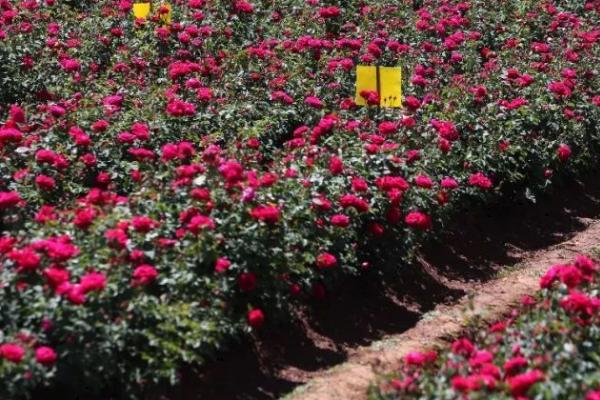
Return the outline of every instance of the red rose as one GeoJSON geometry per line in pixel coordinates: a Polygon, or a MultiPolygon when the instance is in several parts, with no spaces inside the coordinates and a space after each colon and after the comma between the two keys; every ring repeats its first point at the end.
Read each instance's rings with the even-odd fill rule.
{"type": "Polygon", "coordinates": [[[378,92],[377,91],[367,90],[363,90],[359,93],[362,98],[364,98],[368,105],[379,105],[380,103],[380,97],[378,92]]]}
{"type": "Polygon", "coordinates": [[[378,188],[383,191],[389,191],[393,189],[397,189],[401,191],[405,191],[409,189],[410,185],[403,177],[387,175],[377,178],[375,183],[378,188]]]}
{"type": "Polygon", "coordinates": [[[173,99],[168,102],[166,109],[166,113],[174,117],[193,116],[196,112],[196,108],[194,104],[178,99],[173,99]]]}
{"type": "Polygon", "coordinates": [[[443,121],[432,119],[430,122],[431,124],[437,132],[440,138],[450,141],[455,141],[459,139],[460,135],[457,128],[456,128],[455,124],[449,121],[443,121]]]}
{"type": "Polygon", "coordinates": [[[215,263],[215,272],[220,273],[222,273],[228,270],[231,264],[231,263],[228,259],[224,257],[219,257],[215,263]]]}
{"type": "Polygon", "coordinates": [[[24,123],[26,119],[25,117],[25,113],[23,109],[23,108],[18,105],[14,104],[15,105],[11,105],[9,113],[11,120],[17,123],[24,123]]]}
{"type": "Polygon", "coordinates": [[[260,328],[264,323],[265,317],[263,312],[259,309],[253,309],[248,312],[247,316],[247,320],[249,325],[254,328],[260,328]]]}
{"type": "Polygon", "coordinates": [[[105,130],[108,128],[109,124],[109,122],[105,120],[100,120],[91,125],[91,129],[96,132],[100,132],[105,130]]]}
{"type": "Polygon", "coordinates": [[[560,301],[560,305],[566,311],[570,313],[588,315],[586,316],[591,316],[595,313],[600,309],[600,299],[591,297],[583,293],[579,292],[575,290],[572,290],[569,295],[568,295],[560,301]]]}
{"type": "Polygon", "coordinates": [[[253,218],[257,220],[262,221],[269,224],[273,224],[278,222],[280,217],[280,211],[276,206],[271,206],[259,205],[251,210],[250,213],[253,218]]]}
{"type": "Polygon", "coordinates": [[[548,89],[558,98],[566,98],[571,96],[572,92],[572,90],[566,82],[558,81],[553,81],[555,82],[551,82],[548,86],[548,89]]]}
{"type": "Polygon", "coordinates": [[[480,172],[473,174],[469,177],[469,181],[468,181],[470,185],[476,186],[482,189],[488,189],[492,187],[493,186],[492,181],[481,172],[480,172]]]}
{"type": "Polygon", "coordinates": [[[243,0],[238,0],[234,5],[234,9],[238,12],[249,14],[252,14],[254,11],[254,5],[243,0]]]}
{"type": "Polygon", "coordinates": [[[83,292],[87,293],[91,291],[99,291],[103,290],[106,286],[106,280],[107,282],[106,276],[102,273],[95,272],[91,272],[84,275],[80,280],[80,284],[83,292]]]}
{"type": "Polygon", "coordinates": [[[340,8],[335,6],[330,6],[328,7],[323,7],[319,9],[319,16],[326,19],[330,18],[334,18],[339,16],[341,12],[340,8]]]}
{"type": "Polygon", "coordinates": [[[92,224],[94,219],[96,216],[96,211],[92,208],[88,208],[76,211],[75,216],[73,223],[77,228],[82,229],[86,229],[92,224]]]}
{"type": "Polygon", "coordinates": [[[203,102],[207,102],[211,100],[213,96],[213,93],[211,89],[206,87],[199,87],[197,91],[196,96],[198,100],[203,102]]]}
{"type": "Polygon", "coordinates": [[[493,359],[493,354],[485,350],[479,350],[474,353],[469,359],[469,364],[471,368],[475,368],[482,367],[483,365],[492,363],[493,359]]]}
{"type": "Polygon", "coordinates": [[[340,175],[344,170],[344,166],[343,162],[340,158],[336,156],[332,156],[329,160],[329,171],[330,171],[332,175],[340,175]]]}
{"type": "Polygon", "coordinates": [[[297,296],[301,294],[302,293],[302,289],[300,285],[296,283],[295,283],[290,286],[290,294],[293,296],[297,296]]]}
{"type": "Polygon", "coordinates": [[[524,396],[531,386],[540,381],[544,380],[544,374],[539,370],[534,370],[517,375],[512,378],[510,378],[508,382],[510,386],[512,395],[516,397],[524,396]]]}
{"type": "Polygon", "coordinates": [[[243,178],[243,168],[241,164],[234,160],[230,160],[222,163],[219,167],[219,171],[225,180],[230,184],[235,183],[243,178]]]}
{"type": "Polygon", "coordinates": [[[61,284],[69,280],[70,274],[68,270],[60,268],[52,267],[44,269],[43,273],[46,279],[51,286],[55,288],[61,284]]]}
{"type": "Polygon", "coordinates": [[[557,155],[560,161],[564,162],[568,160],[572,153],[571,147],[566,144],[560,144],[557,150],[557,155]]]}
{"type": "Polygon", "coordinates": [[[458,183],[455,179],[448,177],[446,177],[441,180],[441,186],[446,189],[454,189],[458,187],[458,183]]]}
{"type": "Polygon", "coordinates": [[[36,269],[40,264],[41,260],[39,255],[31,248],[23,248],[18,250],[16,249],[12,250],[8,255],[8,258],[15,262],[18,268],[18,272],[28,271],[32,271],[36,269]]]}
{"type": "Polygon", "coordinates": [[[1,210],[16,206],[21,200],[19,193],[15,192],[0,192],[0,210],[1,210]]]}
{"type": "Polygon", "coordinates": [[[43,365],[48,366],[53,364],[57,361],[57,356],[55,352],[52,348],[46,346],[42,346],[35,350],[35,355],[36,361],[43,365]]]}
{"type": "Polygon", "coordinates": [[[345,194],[340,199],[340,205],[345,208],[353,207],[360,212],[367,212],[369,209],[369,203],[365,200],[361,198],[351,194],[345,194]]]}
{"type": "Polygon", "coordinates": [[[438,148],[444,153],[450,152],[452,145],[450,141],[443,138],[439,138],[438,143],[438,148]]]}
{"type": "Polygon", "coordinates": [[[57,293],[64,293],[66,296],[68,301],[75,305],[81,305],[85,303],[86,299],[85,294],[80,284],[75,285],[71,285],[68,281],[63,283],[57,289],[57,293]]]}
{"type": "Polygon", "coordinates": [[[480,382],[476,376],[456,376],[451,379],[451,382],[453,389],[459,392],[466,393],[470,391],[477,390],[481,387],[480,382]]]}
{"type": "Polygon", "coordinates": [[[187,225],[187,229],[191,232],[196,235],[200,233],[201,231],[206,230],[214,230],[216,226],[212,218],[202,215],[197,215],[192,217],[190,221],[187,225]]]}
{"type": "Polygon", "coordinates": [[[342,214],[338,214],[331,217],[331,224],[338,227],[345,227],[349,226],[350,222],[350,218],[346,215],[342,214]]]}
{"type": "Polygon", "coordinates": [[[506,362],[505,363],[503,367],[507,376],[511,376],[515,375],[518,371],[524,368],[528,365],[528,361],[524,357],[518,356],[512,358],[506,362]]]}
{"type": "Polygon", "coordinates": [[[132,218],[131,222],[134,229],[138,232],[142,233],[146,233],[151,231],[159,225],[157,221],[147,216],[137,216],[132,218]]]}
{"type": "Polygon", "coordinates": [[[398,131],[398,127],[396,123],[389,121],[384,121],[379,124],[378,129],[379,133],[382,135],[388,135],[396,133],[398,131]]]}
{"type": "Polygon", "coordinates": [[[489,388],[493,388],[496,384],[496,380],[493,376],[484,374],[475,374],[467,376],[455,376],[451,381],[453,388],[458,391],[465,393],[467,393],[470,391],[479,390],[483,386],[489,388]]]}
{"type": "Polygon", "coordinates": [[[421,103],[419,99],[413,96],[406,96],[403,100],[403,105],[407,107],[410,111],[416,111],[421,105],[421,103]]]}
{"type": "Polygon", "coordinates": [[[591,391],[586,394],[585,400],[600,400],[600,390],[595,390],[597,391],[591,391]]]}
{"type": "Polygon", "coordinates": [[[426,230],[431,228],[431,218],[426,214],[422,212],[418,211],[413,211],[406,215],[405,221],[410,227],[421,230],[426,230]]]}
{"type": "Polygon", "coordinates": [[[408,353],[404,357],[404,361],[407,365],[422,366],[427,363],[435,361],[437,359],[437,355],[434,351],[425,353],[416,351],[408,353]]]}
{"type": "Polygon", "coordinates": [[[358,192],[364,192],[368,190],[368,184],[364,179],[357,177],[353,177],[351,183],[353,191],[358,192]]]}
{"type": "Polygon", "coordinates": [[[145,264],[139,266],[134,270],[133,275],[133,286],[144,285],[148,285],[152,283],[156,278],[158,276],[158,272],[155,267],[145,264]]]}
{"type": "Polygon", "coordinates": [[[314,108],[318,109],[322,109],[323,107],[323,102],[318,98],[314,96],[309,96],[305,98],[304,103],[314,108]]]}
{"type": "Polygon", "coordinates": [[[12,343],[7,343],[0,345],[0,357],[5,359],[8,361],[15,363],[20,363],[24,357],[25,351],[23,347],[19,345],[12,343]]]}
{"type": "Polygon", "coordinates": [[[577,256],[575,260],[575,264],[584,274],[588,275],[594,273],[597,269],[597,267],[594,261],[588,257],[586,256],[581,255],[577,256]]]}
{"type": "Polygon", "coordinates": [[[425,175],[420,175],[415,177],[414,181],[417,186],[423,188],[430,189],[433,185],[431,178],[425,175]]]}
{"type": "Polygon", "coordinates": [[[4,127],[5,128],[0,128],[0,143],[17,143],[21,142],[23,138],[23,134],[18,130],[14,128],[10,128],[4,127]]]}
{"type": "Polygon", "coordinates": [[[317,256],[316,263],[318,268],[321,269],[328,269],[333,267],[337,264],[337,260],[335,256],[329,253],[322,253],[317,256]]]}
{"type": "Polygon", "coordinates": [[[561,282],[565,284],[570,289],[580,285],[583,282],[584,278],[582,273],[576,266],[572,265],[565,265],[560,268],[558,272],[558,276],[561,282]]]}
{"type": "Polygon", "coordinates": [[[546,272],[540,279],[540,287],[543,289],[549,288],[558,278],[558,273],[561,267],[561,265],[554,265],[546,271],[546,272]]]}
{"type": "Polygon", "coordinates": [[[454,354],[466,356],[470,355],[474,350],[475,348],[472,342],[465,338],[461,338],[453,342],[452,347],[451,345],[451,350],[454,354]]]}

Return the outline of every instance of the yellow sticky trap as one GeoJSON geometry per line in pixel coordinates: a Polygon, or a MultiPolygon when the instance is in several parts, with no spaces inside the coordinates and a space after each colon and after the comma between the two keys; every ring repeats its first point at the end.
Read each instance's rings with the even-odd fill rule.
{"type": "Polygon", "coordinates": [[[357,76],[356,85],[355,104],[363,106],[367,105],[365,100],[360,94],[363,90],[374,91],[378,92],[380,99],[380,107],[398,108],[402,106],[402,76],[401,67],[382,67],[358,65],[356,72],[357,76]]]}
{"type": "Polygon", "coordinates": [[[357,78],[356,82],[356,86],[355,103],[358,105],[365,106],[366,102],[364,98],[359,94],[364,90],[377,91],[377,72],[375,66],[370,66],[358,65],[356,71],[357,78]]]}
{"type": "Polygon", "coordinates": [[[402,106],[402,76],[401,67],[379,67],[380,91],[380,99],[381,107],[397,108],[402,106]]]}
{"type": "Polygon", "coordinates": [[[170,25],[172,20],[172,6],[168,3],[162,3],[159,8],[167,7],[168,11],[168,12],[164,14],[160,14],[160,21],[165,25],[170,25]]]}
{"type": "Polygon", "coordinates": [[[136,19],[147,19],[148,15],[150,14],[151,8],[151,4],[149,3],[134,3],[133,6],[133,14],[136,19]]]}

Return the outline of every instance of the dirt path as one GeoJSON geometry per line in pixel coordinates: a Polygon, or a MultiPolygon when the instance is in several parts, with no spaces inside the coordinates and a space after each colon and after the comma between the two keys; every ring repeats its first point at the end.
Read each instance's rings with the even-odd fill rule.
{"type": "MultiPolygon", "coordinates": [[[[589,253],[600,245],[600,220],[585,218],[580,218],[580,222],[588,226],[565,241],[541,250],[523,251],[516,250],[512,256],[520,260],[518,264],[508,267],[496,278],[483,283],[469,285],[465,295],[455,305],[439,305],[429,312],[412,328],[400,334],[389,335],[371,345],[357,348],[349,352],[347,362],[320,373],[306,384],[297,388],[284,399],[291,400],[354,400],[365,399],[368,386],[376,379],[378,373],[393,371],[400,363],[404,355],[411,351],[429,349],[445,344],[448,339],[460,335],[468,321],[474,318],[479,318],[487,322],[492,322],[509,312],[525,294],[533,294],[538,288],[539,278],[551,265],[571,261],[576,254],[589,253]]],[[[428,263],[422,259],[422,263],[427,269],[428,263]]],[[[456,282],[448,281],[448,286],[452,286],[456,282]]]]}

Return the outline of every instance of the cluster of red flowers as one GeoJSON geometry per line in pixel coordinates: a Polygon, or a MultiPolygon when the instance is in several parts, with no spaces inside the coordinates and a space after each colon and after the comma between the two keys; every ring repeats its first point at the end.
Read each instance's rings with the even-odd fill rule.
{"type": "MultiPolygon", "coordinates": [[[[14,343],[5,343],[0,345],[0,358],[1,358],[13,363],[20,363],[26,355],[26,349],[22,345],[14,343]]],[[[35,349],[34,354],[35,360],[39,363],[46,366],[54,364],[57,360],[57,356],[55,352],[52,348],[45,346],[40,346],[35,349]]]]}
{"type": "Polygon", "coordinates": [[[450,347],[439,352],[410,352],[404,358],[404,366],[399,377],[395,377],[379,387],[378,394],[382,399],[469,396],[476,394],[524,399],[532,398],[538,393],[544,393],[544,388],[556,384],[560,386],[566,380],[580,382],[574,386],[566,385],[553,395],[558,398],[577,398],[596,399],[600,382],[593,378],[598,366],[596,361],[589,365],[585,350],[572,351],[588,340],[596,347],[600,339],[594,332],[600,325],[600,299],[597,295],[600,268],[593,260],[585,256],[578,256],[572,264],[552,266],[540,280],[541,298],[537,301],[528,295],[524,298],[521,310],[514,310],[508,319],[496,322],[486,330],[472,332],[469,336],[455,340],[450,347]],[[571,364],[558,362],[563,356],[572,357],[571,364]],[[559,354],[564,347],[569,355],[559,354]]]}

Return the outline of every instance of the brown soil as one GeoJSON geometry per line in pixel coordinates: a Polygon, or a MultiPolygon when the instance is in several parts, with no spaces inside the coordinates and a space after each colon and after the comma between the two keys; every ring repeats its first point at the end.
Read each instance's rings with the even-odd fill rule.
{"type": "MultiPolygon", "coordinates": [[[[275,399],[293,391],[288,397],[295,400],[364,399],[366,390],[380,372],[394,370],[406,352],[434,347],[461,333],[468,321],[475,317],[490,321],[509,311],[524,294],[531,294],[536,290],[540,274],[552,264],[569,260],[574,254],[588,252],[600,244],[600,181],[592,178],[582,183],[570,184],[550,197],[539,199],[538,204],[513,202],[508,206],[500,204],[478,213],[464,212],[465,218],[453,225],[444,227],[444,236],[426,246],[419,257],[419,265],[403,270],[397,282],[382,284],[374,280],[361,280],[349,283],[344,292],[299,311],[301,323],[264,328],[254,340],[238,344],[199,371],[185,373],[181,385],[168,394],[168,399],[239,400],[275,399]]],[[[394,263],[393,253],[386,262],[394,263]]]]}

